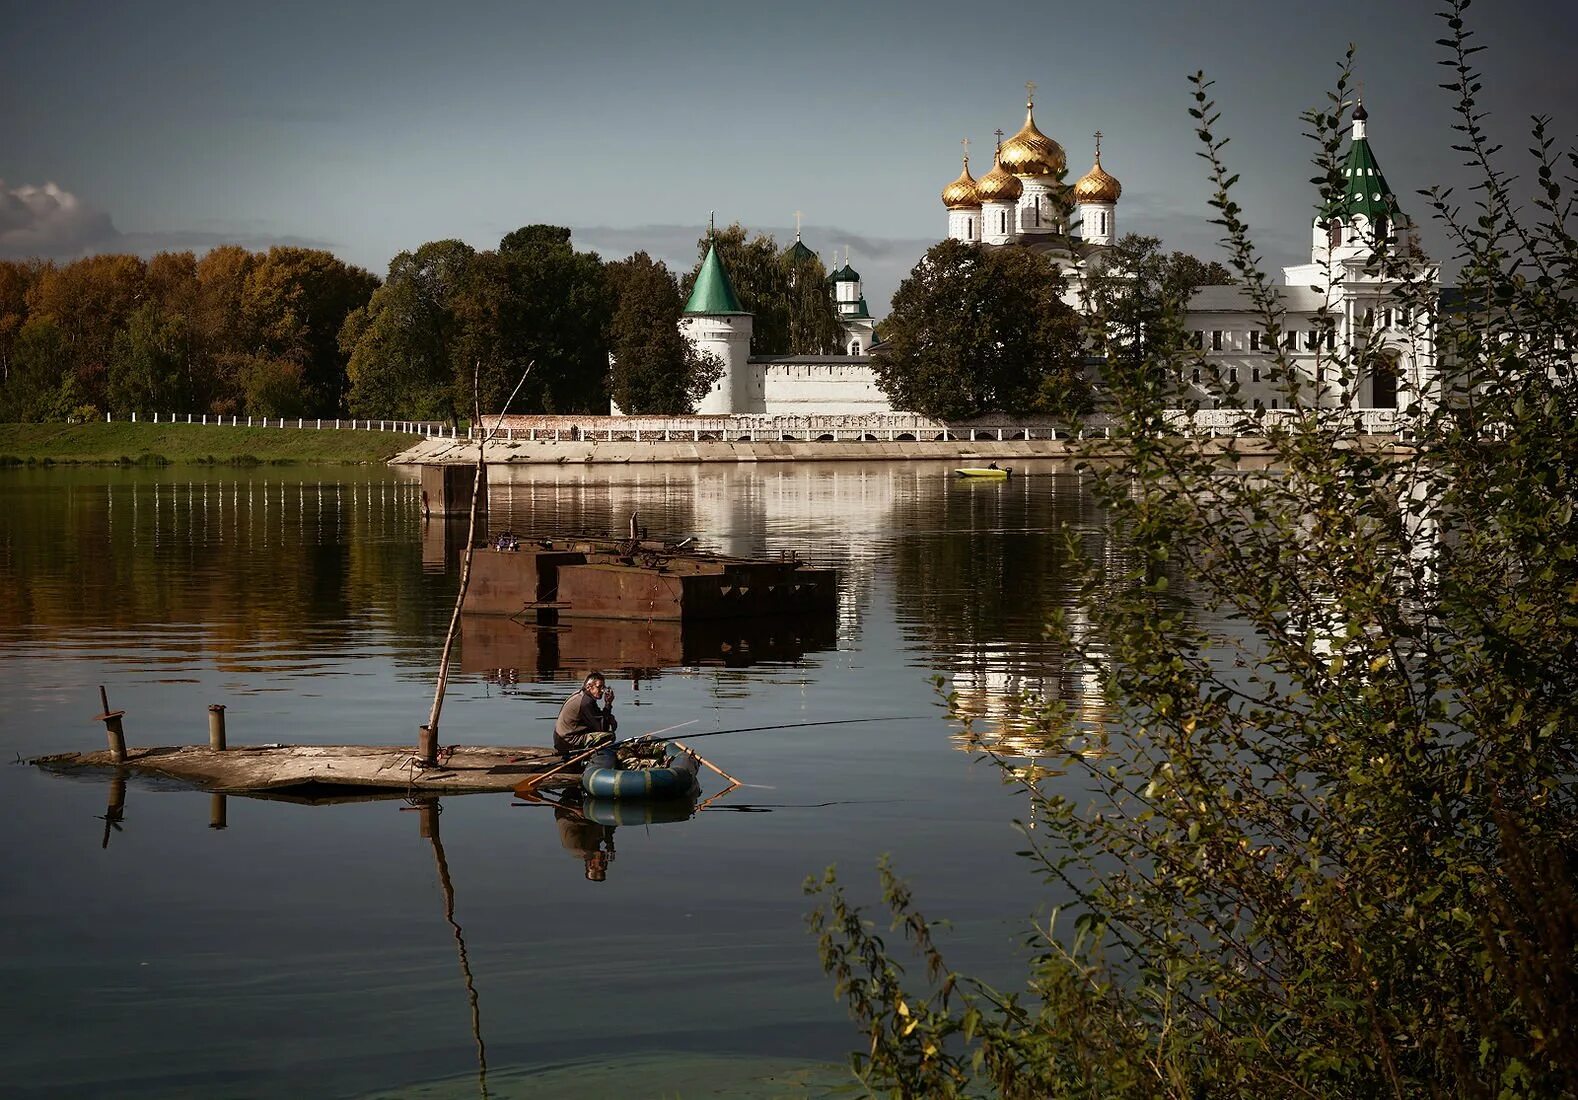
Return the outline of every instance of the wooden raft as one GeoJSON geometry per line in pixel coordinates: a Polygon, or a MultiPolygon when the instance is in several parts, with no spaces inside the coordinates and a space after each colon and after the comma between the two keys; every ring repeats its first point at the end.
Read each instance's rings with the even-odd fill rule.
{"type": "Polygon", "coordinates": [[[510,791],[526,777],[559,764],[559,754],[547,747],[496,747],[458,746],[439,768],[417,768],[411,746],[331,746],[271,745],[254,747],[238,746],[217,750],[204,746],[128,748],[124,761],[116,761],[110,752],[68,753],[37,758],[30,763],[52,770],[67,771],[86,768],[127,771],[173,778],[216,793],[285,792],[326,792],[341,788],[360,788],[396,796],[408,791],[449,794],[510,791]]]}

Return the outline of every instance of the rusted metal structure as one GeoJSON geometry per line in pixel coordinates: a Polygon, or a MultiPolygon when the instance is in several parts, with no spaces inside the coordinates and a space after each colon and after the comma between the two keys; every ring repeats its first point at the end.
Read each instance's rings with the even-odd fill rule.
{"type": "Polygon", "coordinates": [[[556,622],[560,614],[580,618],[682,621],[774,616],[832,615],[837,605],[838,581],[836,569],[811,567],[791,554],[775,559],[743,559],[711,554],[649,540],[544,539],[479,549],[473,560],[474,571],[464,611],[473,615],[500,615],[544,623],[556,622]]]}

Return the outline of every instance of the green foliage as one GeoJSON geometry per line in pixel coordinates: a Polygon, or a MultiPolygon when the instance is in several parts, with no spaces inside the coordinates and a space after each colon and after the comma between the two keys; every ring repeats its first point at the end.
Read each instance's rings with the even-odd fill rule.
{"type": "Polygon", "coordinates": [[[574,250],[568,229],[531,225],[506,236],[499,251],[476,254],[459,286],[453,309],[457,323],[452,348],[452,400],[456,408],[471,409],[473,371],[479,376],[481,404],[483,410],[500,410],[530,364],[531,369],[512,411],[559,413],[605,413],[607,408],[607,330],[613,307],[599,256],[574,250]]]}
{"type": "Polygon", "coordinates": [[[312,430],[310,421],[308,428],[246,427],[244,413],[239,426],[196,426],[184,424],[93,420],[75,423],[6,424],[0,427],[0,466],[23,464],[114,465],[134,461],[160,465],[352,464],[381,464],[412,445],[417,436],[389,431],[312,430]]]}
{"type": "Polygon", "coordinates": [[[57,324],[47,319],[35,318],[22,325],[11,348],[10,367],[0,398],[0,419],[19,422],[33,422],[61,419],[76,403],[77,391],[66,337],[57,324]]]}
{"type": "Polygon", "coordinates": [[[627,414],[689,414],[722,373],[722,364],[715,357],[697,352],[678,329],[683,303],[676,280],[663,263],[654,261],[644,252],[637,252],[626,260],[607,265],[605,269],[616,305],[610,328],[609,344],[613,359],[609,389],[615,402],[627,414]]]}
{"type": "Polygon", "coordinates": [[[240,370],[244,388],[245,411],[247,415],[267,417],[304,417],[309,406],[303,366],[298,363],[259,355],[249,360],[240,370]]]}
{"type": "Polygon", "coordinates": [[[744,309],[753,314],[751,353],[756,355],[827,354],[839,351],[841,331],[822,263],[814,257],[796,258],[791,250],[781,251],[772,235],[760,234],[750,238],[748,231],[737,223],[698,240],[698,262],[682,283],[681,298],[688,298],[709,248],[714,245],[744,309]]]}
{"type": "Polygon", "coordinates": [[[1088,405],[1090,390],[1083,376],[1083,338],[1078,314],[1061,299],[1065,284],[1054,265],[1043,256],[1023,248],[991,249],[949,239],[932,247],[898,289],[885,327],[886,351],[872,360],[879,386],[896,407],[945,420],[963,419],[989,412],[1072,414],[1088,405]]]}
{"type": "Polygon", "coordinates": [[[402,252],[392,260],[386,282],[374,293],[367,306],[348,315],[339,336],[350,382],[349,407],[355,416],[456,420],[454,380],[457,368],[455,348],[458,326],[455,305],[477,252],[459,240],[428,242],[413,252],[402,252]]]}
{"type": "MultiPolygon", "coordinates": [[[[1399,453],[1360,445],[1350,412],[1303,408],[1288,427],[1262,423],[1268,460],[1243,470],[1210,454],[1198,435],[1160,430],[1174,371],[1188,353],[1166,334],[1139,342],[1099,299],[1090,340],[1143,369],[1111,374],[1109,401],[1132,445],[1126,464],[1087,468],[1110,519],[1109,545],[1095,555],[1069,530],[1067,557],[1084,561],[1079,612],[1050,624],[1070,666],[1102,684],[1100,696],[1048,695],[1035,718],[1064,779],[1004,768],[1031,804],[1030,859],[1064,906],[1034,932],[1038,949],[1020,990],[1007,994],[948,969],[911,897],[884,867],[885,902],[927,969],[912,979],[830,875],[812,884],[824,964],[871,1043],[854,1066],[870,1091],[897,1096],[1309,1097],[1354,1096],[1550,1097],[1578,1094],[1578,801],[1573,769],[1578,746],[1578,378],[1569,342],[1578,327],[1572,206],[1545,119],[1534,123],[1535,213],[1521,218],[1476,103],[1479,85],[1459,0],[1444,16],[1461,151],[1481,177],[1467,218],[1447,191],[1431,194],[1433,211],[1456,245],[1464,310],[1444,312],[1412,259],[1383,243],[1369,260],[1410,306],[1427,311],[1452,358],[1440,382],[1408,395],[1413,444],[1399,453]]],[[[1233,267],[1274,332],[1282,320],[1236,203],[1209,83],[1197,76],[1193,109],[1233,267]]],[[[1343,191],[1341,148],[1350,89],[1345,68],[1328,105],[1307,114],[1325,206],[1343,191]]],[[[1333,371],[1349,381],[1371,366],[1376,352],[1363,345],[1334,353],[1333,371]]]]}

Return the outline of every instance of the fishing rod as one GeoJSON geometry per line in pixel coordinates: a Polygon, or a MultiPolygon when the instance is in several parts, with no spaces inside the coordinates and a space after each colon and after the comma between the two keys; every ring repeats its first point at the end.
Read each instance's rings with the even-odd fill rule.
{"type": "MultiPolygon", "coordinates": [[[[737,733],[770,731],[800,728],[819,727],[876,722],[920,720],[935,717],[931,715],[924,716],[886,716],[869,718],[806,722],[708,731],[684,735],[686,741],[706,737],[737,733]]],[[[655,733],[642,735],[618,744],[625,745],[657,739],[656,734],[665,731],[655,731],[655,733]]]]}

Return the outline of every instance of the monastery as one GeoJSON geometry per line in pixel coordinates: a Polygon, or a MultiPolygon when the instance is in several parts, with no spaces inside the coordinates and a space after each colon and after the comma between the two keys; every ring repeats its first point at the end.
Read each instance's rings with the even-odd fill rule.
{"type": "MultiPolygon", "coordinates": [[[[1400,393],[1427,394],[1434,379],[1436,363],[1429,317],[1411,315],[1397,297],[1402,280],[1438,293],[1439,268],[1422,257],[1411,222],[1403,215],[1369,145],[1367,112],[1362,101],[1354,111],[1346,167],[1349,189],[1339,207],[1313,219],[1310,262],[1285,268],[1280,296],[1282,343],[1310,403],[1326,407],[1396,409],[1400,393]],[[1334,351],[1381,347],[1376,371],[1346,383],[1325,367],[1334,351]],[[1399,277],[1384,278],[1370,262],[1375,243],[1387,239],[1393,256],[1408,257],[1399,277]]],[[[941,191],[948,238],[991,248],[1028,248],[1046,254],[1067,278],[1069,304],[1081,309],[1085,281],[1102,270],[1118,237],[1117,210],[1123,187],[1103,166],[1098,131],[1092,167],[1070,187],[1063,182],[1068,163],[1062,146],[1039,130],[1034,119],[1034,84],[1029,84],[1024,125],[1005,141],[1000,129],[991,169],[978,179],[971,175],[967,150],[962,172],[941,191]]],[[[846,260],[828,279],[843,329],[843,355],[752,356],[752,316],[742,308],[716,250],[709,250],[681,320],[681,330],[695,346],[718,357],[724,374],[698,405],[698,414],[859,415],[894,412],[877,383],[870,356],[881,354],[858,274],[846,260]]],[[[1202,354],[1187,383],[1201,407],[1211,408],[1221,387],[1236,383],[1241,402],[1271,409],[1286,401],[1286,386],[1272,379],[1269,335],[1244,286],[1201,287],[1191,301],[1186,324],[1202,354]]],[[[810,253],[796,235],[795,248],[810,253]]]]}

